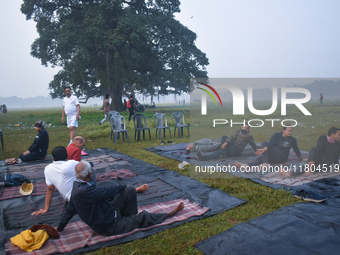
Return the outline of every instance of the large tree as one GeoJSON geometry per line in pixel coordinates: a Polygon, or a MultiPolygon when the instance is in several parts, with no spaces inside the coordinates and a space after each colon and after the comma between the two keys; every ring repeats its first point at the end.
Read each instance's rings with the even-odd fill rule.
{"type": "Polygon", "coordinates": [[[122,109],[122,95],[136,91],[144,94],[153,96],[156,92],[162,95],[173,93],[179,94],[190,90],[190,78],[196,77],[200,78],[207,77],[206,68],[209,59],[195,46],[196,35],[173,17],[176,12],[180,12],[178,0],[73,0],[24,0],[20,10],[26,15],[26,19],[32,19],[37,22],[37,30],[40,36],[32,43],[31,54],[35,57],[41,59],[42,64],[62,67],[61,71],[55,75],[49,86],[53,98],[64,96],[63,89],[64,85],[70,85],[78,96],[93,97],[109,93],[112,98],[112,107],[117,110],[122,109]]]}

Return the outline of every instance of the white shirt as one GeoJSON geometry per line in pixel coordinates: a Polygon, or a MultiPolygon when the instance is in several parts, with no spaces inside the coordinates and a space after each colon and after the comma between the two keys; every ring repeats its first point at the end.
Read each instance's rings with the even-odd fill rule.
{"type": "Polygon", "coordinates": [[[65,114],[69,116],[75,116],[77,113],[77,105],[79,105],[79,101],[77,97],[71,95],[70,97],[66,97],[63,99],[63,103],[65,114]]]}
{"type": "Polygon", "coordinates": [[[45,180],[47,185],[54,185],[59,192],[63,199],[67,201],[70,201],[71,193],[73,187],[73,183],[76,178],[75,177],[75,166],[80,162],[73,160],[69,160],[67,161],[55,161],[47,166],[46,165],[44,173],[45,175],[45,180]]]}

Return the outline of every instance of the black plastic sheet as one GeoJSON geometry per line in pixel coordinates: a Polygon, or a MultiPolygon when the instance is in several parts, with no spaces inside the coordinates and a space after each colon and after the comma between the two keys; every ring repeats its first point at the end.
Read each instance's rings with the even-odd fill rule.
{"type": "Polygon", "coordinates": [[[183,161],[190,162],[190,153],[186,153],[186,149],[189,143],[177,143],[179,144],[168,145],[151,147],[144,149],[153,152],[161,156],[172,159],[177,160],[183,162],[183,161]]]}
{"type": "MultiPolygon", "coordinates": [[[[147,204],[184,198],[197,203],[201,206],[210,208],[210,211],[200,217],[196,217],[170,225],[159,227],[145,231],[141,231],[126,237],[108,242],[102,243],[76,250],[69,254],[75,254],[95,250],[106,246],[110,246],[149,236],[169,228],[197,219],[210,216],[235,207],[246,201],[230,195],[222,191],[211,187],[203,183],[180,174],[174,171],[164,169],[159,167],[117,152],[104,148],[105,149],[88,150],[89,156],[104,155],[104,154],[127,161],[127,165],[113,165],[104,169],[99,169],[98,172],[116,169],[126,168],[137,174],[137,176],[123,180],[119,179],[100,183],[97,185],[112,185],[127,184],[131,185],[149,183],[155,183],[155,187],[165,186],[157,192],[154,192],[154,196],[149,196],[147,192],[144,197],[139,195],[139,204],[147,204]]],[[[0,234],[1,240],[10,238],[30,227],[31,224],[42,223],[48,222],[51,226],[56,226],[61,218],[52,213],[50,218],[46,215],[40,217],[30,216],[30,212],[42,206],[44,200],[44,196],[28,196],[24,197],[11,199],[0,201],[1,214],[0,223],[0,234]],[[24,216],[28,218],[25,225],[25,219],[20,219],[20,224],[16,224],[11,217],[11,224],[5,222],[10,216],[11,211],[17,212],[25,208],[24,216]]],[[[55,195],[53,200],[61,206],[59,195],[55,195]]],[[[0,254],[4,254],[4,245],[2,241],[0,244],[0,254]]],[[[78,220],[77,217],[71,221],[78,220]]],[[[86,156],[82,158],[86,161],[86,156]]],[[[150,192],[153,192],[151,188],[150,192]]]]}
{"type": "Polygon", "coordinates": [[[213,255],[224,254],[274,254],[278,255],[295,254],[339,254],[340,246],[340,216],[339,212],[340,208],[340,197],[330,199],[322,203],[299,203],[289,206],[284,207],[280,209],[249,221],[249,222],[239,224],[222,233],[205,240],[195,246],[205,254],[213,255]]]}

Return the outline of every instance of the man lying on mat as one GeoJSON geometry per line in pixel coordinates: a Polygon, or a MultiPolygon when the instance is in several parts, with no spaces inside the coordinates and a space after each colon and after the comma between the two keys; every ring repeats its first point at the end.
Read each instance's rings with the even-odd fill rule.
{"type": "Polygon", "coordinates": [[[170,213],[148,213],[146,210],[138,214],[136,192],[149,189],[146,184],[136,189],[134,187],[123,185],[113,186],[105,188],[101,188],[90,182],[92,175],[91,165],[87,162],[81,161],[75,168],[76,179],[73,185],[70,201],[62,214],[62,218],[58,226],[57,230],[62,231],[74,215],[78,214],[82,221],[86,223],[93,231],[102,235],[114,235],[129,232],[136,228],[141,228],[160,223],[166,218],[175,214],[184,209],[184,203],[179,203],[170,213]]]}
{"type": "Polygon", "coordinates": [[[316,147],[311,148],[309,152],[308,163],[304,168],[305,172],[304,175],[310,175],[316,172],[318,173],[330,170],[333,166],[336,172],[340,171],[339,170],[340,140],[340,128],[333,127],[328,130],[328,135],[321,135],[318,139],[316,147]]]}
{"type": "Polygon", "coordinates": [[[270,163],[283,163],[287,161],[289,156],[290,151],[291,147],[301,162],[303,159],[299,150],[296,138],[292,137],[293,128],[289,127],[284,127],[282,132],[278,132],[274,133],[270,140],[263,143],[261,149],[257,150],[256,155],[260,156],[253,161],[247,164],[243,164],[236,161],[235,164],[236,167],[256,166],[260,165],[262,166],[266,166],[270,163]]]}
{"type": "Polygon", "coordinates": [[[225,157],[229,156],[230,157],[240,156],[243,151],[249,143],[255,152],[256,152],[258,148],[255,142],[253,137],[250,133],[250,126],[247,124],[236,130],[234,134],[230,136],[222,136],[221,141],[215,151],[204,155],[201,154],[201,152],[206,151],[207,146],[197,146],[197,156],[199,160],[211,160],[217,158],[221,156],[225,157]]]}

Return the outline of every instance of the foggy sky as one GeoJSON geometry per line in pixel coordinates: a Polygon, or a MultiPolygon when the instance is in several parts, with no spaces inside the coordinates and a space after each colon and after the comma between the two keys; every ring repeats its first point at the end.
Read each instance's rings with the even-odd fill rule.
{"type": "MultiPolygon", "coordinates": [[[[326,78],[335,78],[340,77],[340,40],[338,30],[340,23],[340,16],[337,12],[340,8],[340,1],[332,0],[214,0],[207,1],[198,0],[181,0],[181,13],[176,16],[183,24],[196,33],[198,37],[196,44],[209,57],[208,75],[212,78],[307,78],[311,77],[326,78]]],[[[40,60],[30,56],[30,45],[38,36],[35,30],[35,22],[26,20],[24,15],[20,11],[21,0],[0,0],[0,46],[1,56],[0,61],[1,97],[17,96],[22,98],[48,95],[48,84],[59,69],[41,66],[40,60]]]]}

